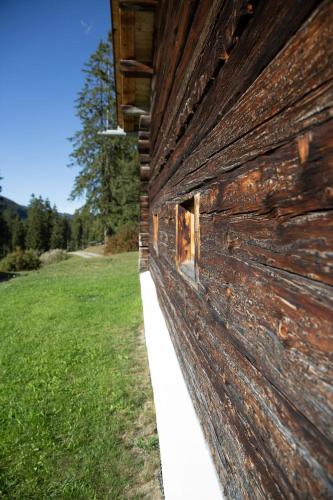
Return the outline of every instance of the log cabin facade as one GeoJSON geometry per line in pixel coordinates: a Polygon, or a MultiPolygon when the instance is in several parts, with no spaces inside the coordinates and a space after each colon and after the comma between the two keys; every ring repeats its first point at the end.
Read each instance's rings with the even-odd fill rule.
{"type": "Polygon", "coordinates": [[[140,270],[151,274],[176,355],[213,458],[224,496],[231,499],[260,498],[333,498],[333,396],[332,392],[333,290],[333,1],[307,0],[111,0],[119,125],[127,132],[137,131],[141,179],[140,270]]]}

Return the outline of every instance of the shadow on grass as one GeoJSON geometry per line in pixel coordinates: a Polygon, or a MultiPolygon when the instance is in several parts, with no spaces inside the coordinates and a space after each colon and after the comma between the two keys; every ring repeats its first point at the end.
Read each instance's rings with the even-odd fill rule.
{"type": "Polygon", "coordinates": [[[11,273],[7,272],[0,272],[0,283],[3,282],[7,281],[18,276],[18,274],[14,272],[11,273]]]}

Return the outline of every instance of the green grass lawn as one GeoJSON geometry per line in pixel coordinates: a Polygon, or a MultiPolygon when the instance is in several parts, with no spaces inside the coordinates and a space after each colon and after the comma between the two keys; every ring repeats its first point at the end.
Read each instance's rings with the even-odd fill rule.
{"type": "Polygon", "coordinates": [[[0,284],[0,498],[23,499],[96,499],[156,498],[156,478],[159,460],[152,395],[142,334],[142,317],[136,253],[127,253],[108,258],[84,259],[76,257],[24,275],[0,284]]]}

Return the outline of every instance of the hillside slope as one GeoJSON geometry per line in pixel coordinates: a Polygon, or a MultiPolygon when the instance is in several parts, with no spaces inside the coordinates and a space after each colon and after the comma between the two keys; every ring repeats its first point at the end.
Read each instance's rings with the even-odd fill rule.
{"type": "Polygon", "coordinates": [[[6,209],[10,209],[18,214],[21,219],[26,219],[27,217],[27,207],[19,204],[10,199],[7,198],[3,196],[0,196],[0,212],[2,212],[6,210],[6,209]]]}

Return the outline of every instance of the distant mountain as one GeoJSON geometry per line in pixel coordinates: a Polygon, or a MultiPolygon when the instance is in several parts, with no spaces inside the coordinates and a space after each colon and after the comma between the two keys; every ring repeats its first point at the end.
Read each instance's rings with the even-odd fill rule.
{"type": "Polygon", "coordinates": [[[7,209],[10,209],[18,214],[21,219],[26,219],[27,217],[27,207],[19,204],[5,197],[1,196],[0,197],[0,210],[1,212],[7,209]]]}
{"type": "MultiPolygon", "coordinates": [[[[7,209],[10,209],[18,214],[21,219],[26,219],[27,217],[28,208],[25,206],[19,204],[5,197],[0,195],[0,212],[2,212],[7,209]]],[[[60,213],[60,215],[64,215],[70,219],[74,216],[72,214],[64,213],[60,213]]]]}

